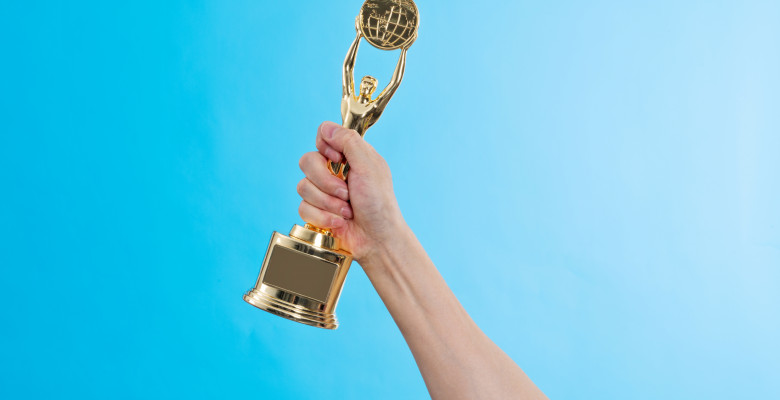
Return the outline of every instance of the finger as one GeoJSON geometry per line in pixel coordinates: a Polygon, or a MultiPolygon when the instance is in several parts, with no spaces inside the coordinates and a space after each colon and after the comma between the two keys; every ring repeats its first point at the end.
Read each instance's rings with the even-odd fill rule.
{"type": "Polygon", "coordinates": [[[357,165],[362,164],[367,161],[369,147],[367,143],[358,135],[356,131],[344,128],[341,126],[332,122],[325,122],[320,125],[318,136],[322,137],[324,142],[336,151],[342,153],[350,164],[357,165]]]}
{"type": "Polygon", "coordinates": [[[299,207],[299,214],[304,221],[317,227],[327,229],[342,228],[347,222],[341,217],[332,213],[325,211],[314,206],[305,201],[302,201],[299,207]]]}
{"type": "Polygon", "coordinates": [[[300,168],[311,182],[324,193],[340,198],[345,201],[349,199],[347,183],[333,175],[327,167],[327,161],[322,155],[316,152],[310,152],[303,155],[299,162],[300,168]]]}
{"type": "Polygon", "coordinates": [[[332,161],[337,163],[342,161],[342,157],[341,153],[332,148],[331,146],[326,143],[319,132],[320,126],[316,139],[316,147],[323,156],[332,161]]]}
{"type": "Polygon", "coordinates": [[[341,216],[346,219],[350,219],[354,216],[350,205],[345,201],[336,197],[328,195],[320,190],[312,183],[307,178],[303,178],[299,183],[297,187],[297,191],[304,201],[322,210],[341,216]]]}

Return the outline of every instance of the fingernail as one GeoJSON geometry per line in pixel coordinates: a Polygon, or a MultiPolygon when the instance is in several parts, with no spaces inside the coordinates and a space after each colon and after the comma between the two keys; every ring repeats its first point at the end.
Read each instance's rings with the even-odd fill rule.
{"type": "Polygon", "coordinates": [[[346,219],[352,219],[353,215],[353,213],[350,207],[343,207],[340,212],[341,212],[341,215],[346,219]]]}
{"type": "Polygon", "coordinates": [[[335,195],[338,197],[346,201],[347,200],[349,199],[348,190],[344,188],[338,188],[337,190],[336,188],[335,195]]]}
{"type": "Polygon", "coordinates": [[[331,218],[331,222],[330,227],[335,228],[339,228],[343,226],[346,221],[344,219],[340,218],[334,216],[334,217],[331,218]]]}
{"type": "Polygon", "coordinates": [[[340,162],[341,160],[341,154],[332,149],[327,149],[326,152],[329,159],[334,162],[340,162]]]}

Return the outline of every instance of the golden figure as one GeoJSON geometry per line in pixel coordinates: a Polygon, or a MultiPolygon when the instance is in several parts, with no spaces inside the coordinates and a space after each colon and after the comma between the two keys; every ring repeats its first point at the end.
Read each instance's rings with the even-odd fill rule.
{"type": "MultiPolygon", "coordinates": [[[[343,88],[341,105],[342,127],[355,130],[362,138],[368,129],[378,120],[392,96],[399,87],[403,77],[408,47],[412,44],[416,36],[416,30],[413,31],[415,35],[403,45],[396,67],[389,83],[375,99],[371,98],[377,87],[378,80],[370,75],[366,75],[361,79],[359,91],[355,93],[354,74],[355,61],[362,36],[360,15],[356,19],[356,36],[346,55],[343,68],[342,84],[343,88]]],[[[329,167],[332,173],[345,180],[349,169],[349,164],[329,162],[329,167]]]]}
{"type": "Polygon", "coordinates": [[[398,88],[403,78],[406,59],[406,54],[408,47],[402,48],[397,65],[390,81],[383,91],[374,99],[370,99],[377,87],[377,79],[369,75],[363,77],[360,83],[359,93],[355,94],[354,81],[354,69],[355,61],[362,34],[358,26],[356,26],[357,35],[350,48],[344,61],[343,74],[343,92],[341,106],[342,126],[357,131],[362,137],[368,128],[372,126],[380,117],[390,99],[398,88]]]}

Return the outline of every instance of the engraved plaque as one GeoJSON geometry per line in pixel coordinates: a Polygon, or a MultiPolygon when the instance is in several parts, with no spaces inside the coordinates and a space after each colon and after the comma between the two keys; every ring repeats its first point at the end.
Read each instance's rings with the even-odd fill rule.
{"type": "Polygon", "coordinates": [[[266,272],[263,279],[263,283],[307,297],[325,303],[327,299],[333,279],[336,273],[337,265],[285,247],[275,246],[271,253],[266,272]]]}

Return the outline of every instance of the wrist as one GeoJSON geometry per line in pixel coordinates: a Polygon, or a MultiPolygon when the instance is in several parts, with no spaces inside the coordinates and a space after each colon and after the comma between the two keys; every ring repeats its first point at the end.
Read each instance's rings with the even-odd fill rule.
{"type": "Polygon", "coordinates": [[[366,251],[364,255],[357,260],[372,280],[376,274],[383,274],[389,270],[397,267],[401,255],[408,254],[414,247],[417,242],[417,240],[410,228],[402,218],[397,218],[390,221],[387,226],[382,229],[382,232],[366,251]]]}

